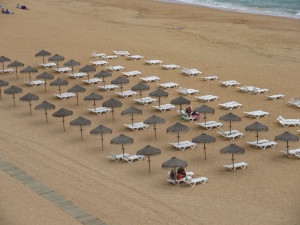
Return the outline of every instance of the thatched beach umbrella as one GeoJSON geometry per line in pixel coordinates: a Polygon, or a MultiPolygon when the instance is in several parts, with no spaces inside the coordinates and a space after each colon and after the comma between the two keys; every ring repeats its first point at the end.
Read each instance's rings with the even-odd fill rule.
{"type": "Polygon", "coordinates": [[[123,84],[125,84],[129,83],[129,79],[127,79],[121,76],[119,76],[119,77],[111,81],[111,84],[120,85],[121,91],[122,92],[123,92],[122,87],[123,84]]]}
{"type": "Polygon", "coordinates": [[[299,137],[287,131],[277,136],[275,136],[275,140],[287,141],[286,142],[287,155],[289,155],[289,148],[290,146],[288,145],[289,141],[299,141],[299,137]]]}
{"type": "Polygon", "coordinates": [[[204,144],[209,143],[211,143],[216,141],[217,140],[213,137],[204,133],[192,139],[192,142],[197,143],[203,143],[204,145],[203,147],[205,155],[205,160],[207,159],[206,154],[206,145],[204,144]]]}
{"type": "Polygon", "coordinates": [[[77,103],[77,107],[78,105],[78,97],[79,97],[78,93],[80,92],[84,92],[87,90],[85,88],[78,85],[73,86],[72,88],[68,89],[68,92],[75,92],[76,93],[77,103]]]}
{"type": "Polygon", "coordinates": [[[91,121],[86,119],[85,118],[80,116],[81,117],[79,117],[76,119],[71,121],[70,124],[72,126],[80,126],[81,138],[81,140],[83,140],[82,133],[83,129],[82,128],[83,126],[87,126],[91,125],[91,121]]]}
{"type": "Polygon", "coordinates": [[[54,78],[54,76],[53,75],[46,72],[45,72],[41,73],[42,74],[36,76],[36,79],[43,79],[45,83],[44,85],[45,87],[45,91],[46,93],[47,80],[53,80],[54,78]]]}
{"type": "Polygon", "coordinates": [[[31,108],[32,104],[31,103],[32,101],[36,101],[40,99],[39,98],[38,96],[31,93],[27,93],[27,94],[21,97],[20,96],[20,101],[27,101],[29,103],[30,111],[30,115],[32,114],[32,110],[31,108]]]}
{"type": "Polygon", "coordinates": [[[121,114],[122,115],[131,115],[132,117],[131,119],[133,125],[134,118],[133,120],[133,115],[136,114],[142,114],[142,110],[139,109],[134,107],[129,107],[129,108],[122,111],[121,114]]]}
{"type": "Polygon", "coordinates": [[[122,149],[123,155],[124,157],[124,145],[127,144],[132,144],[134,142],[133,138],[127,136],[123,134],[120,134],[120,135],[112,139],[111,139],[110,143],[113,144],[120,144],[122,145],[122,149]]]}
{"type": "Polygon", "coordinates": [[[49,61],[53,61],[56,62],[57,68],[58,66],[58,61],[63,61],[65,58],[64,57],[57,54],[54,55],[48,58],[49,61]]]}
{"type": "Polygon", "coordinates": [[[62,108],[52,114],[52,116],[57,117],[62,117],[63,128],[65,132],[65,125],[64,121],[65,123],[64,117],[68,116],[73,115],[73,112],[69,110],[62,108]]]}
{"type": "Polygon", "coordinates": [[[59,89],[59,94],[61,94],[61,90],[60,86],[65,85],[63,86],[68,85],[68,81],[60,78],[57,78],[57,79],[51,82],[50,85],[51,86],[58,86],[59,87],[58,91],[59,89]]]}
{"type": "Polygon", "coordinates": [[[64,66],[71,67],[72,69],[73,72],[73,67],[75,66],[79,66],[80,64],[81,63],[76,61],[72,59],[64,63],[64,66]]]}
{"type": "Polygon", "coordinates": [[[30,66],[27,66],[27,67],[20,71],[20,73],[28,73],[29,75],[29,79],[31,83],[31,73],[37,73],[38,71],[38,70],[30,66]]]}
{"type": "Polygon", "coordinates": [[[55,109],[55,105],[50,103],[46,101],[43,101],[43,102],[36,106],[35,109],[35,110],[39,110],[43,109],[45,113],[46,121],[48,124],[48,115],[47,117],[48,113],[47,110],[50,110],[55,109]]]}
{"type": "Polygon", "coordinates": [[[131,90],[135,91],[139,91],[140,92],[140,96],[142,99],[142,91],[145,90],[149,90],[150,88],[151,87],[142,83],[138,83],[138,84],[133,86],[132,88],[131,86],[131,90]]]}
{"type": "Polygon", "coordinates": [[[219,116],[219,120],[225,121],[229,121],[230,123],[230,127],[229,125],[230,129],[230,135],[231,133],[231,127],[232,129],[231,122],[234,121],[241,121],[241,118],[238,116],[231,113],[229,113],[227,114],[220,117],[219,116]]]}
{"type": "Polygon", "coordinates": [[[87,73],[88,77],[88,81],[89,79],[89,73],[91,72],[95,72],[96,70],[97,69],[89,65],[87,65],[82,68],[78,70],[80,71],[78,72],[83,72],[87,73]]]}
{"type": "Polygon", "coordinates": [[[177,174],[177,168],[180,167],[185,167],[187,166],[187,162],[177,158],[175,156],[170,159],[164,162],[163,161],[162,168],[170,168],[174,169],[175,173],[175,180],[176,182],[177,174]]]}
{"type": "Polygon", "coordinates": [[[90,131],[90,134],[99,134],[101,135],[102,149],[103,150],[104,150],[103,143],[103,134],[108,133],[110,133],[111,135],[112,131],[111,129],[106,127],[102,125],[99,125],[99,126],[95,128],[90,131]]]}
{"type": "Polygon", "coordinates": [[[159,88],[154,91],[149,93],[149,96],[153,97],[157,97],[159,98],[158,103],[159,101],[159,108],[160,106],[160,98],[163,97],[168,97],[168,92],[165,91],[159,88]]]}
{"type": "Polygon", "coordinates": [[[141,155],[148,156],[149,170],[149,174],[150,172],[150,156],[153,155],[160,154],[161,152],[161,150],[157,148],[150,146],[152,145],[148,145],[146,146],[138,151],[137,150],[136,155],[141,155]]]}
{"type": "Polygon", "coordinates": [[[122,105],[122,103],[118,101],[113,98],[111,98],[111,99],[104,102],[103,102],[102,106],[105,107],[110,107],[112,110],[112,117],[114,121],[114,108],[117,107],[121,107],[122,105]]]}
{"type": "Polygon", "coordinates": [[[16,70],[16,78],[18,81],[18,72],[17,68],[20,67],[24,67],[24,64],[18,61],[13,61],[12,63],[8,64],[7,68],[8,67],[14,67],[16,70]]]}
{"type": "Polygon", "coordinates": [[[179,105],[180,106],[180,110],[182,110],[182,105],[189,105],[190,103],[191,102],[187,99],[181,96],[177,98],[176,98],[172,100],[171,99],[171,104],[175,105],[179,105]]]}
{"type": "Polygon", "coordinates": [[[111,73],[107,71],[101,70],[100,72],[95,74],[94,77],[96,78],[100,78],[104,81],[103,82],[105,86],[105,77],[109,77],[113,75],[111,73]]]}
{"type": "Polygon", "coordinates": [[[9,84],[9,83],[3,80],[0,80],[0,97],[1,95],[1,87],[6,86],[10,85],[9,84]]]}
{"type": "Polygon", "coordinates": [[[197,107],[193,110],[196,112],[203,113],[204,115],[205,125],[206,123],[206,118],[207,120],[206,114],[209,113],[213,114],[215,113],[215,109],[212,108],[206,105],[201,105],[203,106],[197,107]]]}
{"type": "Polygon", "coordinates": [[[156,129],[157,131],[156,124],[158,124],[165,123],[165,119],[162,118],[155,115],[154,115],[150,117],[143,122],[146,124],[153,124],[154,126],[155,138],[156,140],[156,129]]]}
{"type": "Polygon", "coordinates": [[[221,149],[220,153],[225,153],[223,154],[227,153],[232,154],[232,158],[233,170],[231,171],[235,171],[234,162],[234,154],[244,154],[245,152],[246,151],[242,148],[234,144],[232,144],[226,147],[221,149]]]}
{"type": "Polygon", "coordinates": [[[177,123],[167,128],[166,132],[168,133],[172,132],[173,133],[177,133],[178,145],[180,141],[179,142],[180,137],[179,133],[186,132],[189,130],[189,127],[180,123],[177,123]]]}
{"type": "Polygon", "coordinates": [[[12,61],[8,58],[4,56],[0,56],[0,61],[2,64],[2,68],[4,71],[4,62],[8,62],[12,61]]]}
{"type": "Polygon", "coordinates": [[[96,101],[98,100],[102,100],[103,98],[103,96],[99,94],[95,93],[92,93],[84,97],[84,100],[91,101],[93,101],[94,108],[96,108],[96,101]]]}
{"type": "Polygon", "coordinates": [[[245,130],[248,131],[256,131],[257,145],[258,143],[259,137],[258,132],[261,131],[268,131],[268,127],[258,122],[254,122],[254,123],[245,127],[245,130]]]}
{"type": "Polygon", "coordinates": [[[35,54],[35,57],[43,57],[43,63],[45,63],[44,57],[46,56],[50,56],[52,54],[50,52],[43,50],[40,51],[35,54]]]}
{"type": "Polygon", "coordinates": [[[3,93],[8,94],[12,94],[13,96],[13,100],[14,106],[15,108],[15,94],[22,93],[22,89],[15,86],[11,86],[3,91],[5,92],[3,93]]]}

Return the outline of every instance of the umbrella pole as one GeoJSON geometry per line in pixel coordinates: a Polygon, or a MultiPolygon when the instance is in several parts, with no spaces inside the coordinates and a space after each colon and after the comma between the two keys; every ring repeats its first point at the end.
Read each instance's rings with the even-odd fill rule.
{"type": "Polygon", "coordinates": [[[81,138],[81,142],[83,139],[82,134],[83,128],[82,130],[82,125],[80,125],[81,138]]]}
{"type": "Polygon", "coordinates": [[[105,77],[103,77],[103,83],[105,87],[105,77]]]}
{"type": "Polygon", "coordinates": [[[16,69],[16,78],[18,81],[18,75],[17,66],[16,69]]]}
{"type": "Polygon", "coordinates": [[[4,62],[2,62],[2,68],[4,72],[4,62]]]}
{"type": "Polygon", "coordinates": [[[156,129],[156,124],[154,122],[154,128],[155,138],[156,140],[156,133],[157,127],[156,129]]]}
{"type": "Polygon", "coordinates": [[[1,86],[0,88],[0,97],[1,95],[1,86]]]}
{"type": "Polygon", "coordinates": [[[77,103],[77,107],[79,104],[78,103],[78,99],[79,95],[77,91],[76,93],[77,103]]]}
{"type": "Polygon", "coordinates": [[[150,155],[148,155],[149,168],[149,174],[150,172],[150,155]]]}
{"type": "Polygon", "coordinates": [[[62,117],[63,119],[62,118],[64,132],[65,132],[65,128],[64,117],[62,117]]]}
{"type": "Polygon", "coordinates": [[[122,83],[120,86],[121,92],[122,94],[123,92],[122,87],[122,83]]]}
{"type": "Polygon", "coordinates": [[[14,108],[15,106],[15,97],[13,92],[13,98],[14,108]]]}
{"type": "Polygon", "coordinates": [[[231,133],[231,120],[230,122],[230,135],[231,133]]]}
{"type": "Polygon", "coordinates": [[[286,145],[287,151],[287,155],[289,155],[289,149],[288,140],[287,142],[287,147],[286,145]]]}
{"type": "Polygon", "coordinates": [[[45,81],[45,85],[44,83],[45,89],[45,93],[46,91],[46,79],[43,81],[45,81]]]}
{"type": "Polygon", "coordinates": [[[178,146],[179,144],[179,140],[180,136],[178,131],[177,139],[178,137],[178,146]]]}
{"type": "Polygon", "coordinates": [[[258,140],[259,142],[258,137],[259,137],[258,134],[258,129],[257,131],[257,136],[256,134],[257,142],[258,145],[258,140]]]}
{"type": "Polygon", "coordinates": [[[31,83],[31,73],[29,71],[29,79],[31,83]]]}
{"type": "Polygon", "coordinates": [[[232,156],[233,168],[233,173],[235,169],[234,162],[234,154],[232,152],[232,156]]]}
{"type": "Polygon", "coordinates": [[[44,56],[43,57],[43,63],[45,63],[44,56]]]}
{"type": "Polygon", "coordinates": [[[94,108],[96,109],[96,102],[97,101],[93,100],[94,104],[94,108]]]}
{"type": "Polygon", "coordinates": [[[45,111],[46,121],[48,124],[48,120],[47,116],[48,112],[47,114],[47,109],[45,107],[45,111]]]}
{"type": "Polygon", "coordinates": [[[142,91],[140,89],[140,95],[142,101],[142,91]]]}
{"type": "Polygon", "coordinates": [[[103,141],[104,140],[103,137],[103,133],[101,133],[101,138],[102,146],[102,150],[104,150],[103,141]]]}
{"type": "Polygon", "coordinates": [[[112,118],[114,122],[114,111],[112,106],[112,118]]]}
{"type": "Polygon", "coordinates": [[[133,120],[134,122],[133,115],[132,113],[132,119],[131,117],[132,124],[133,126],[133,120]]]}
{"type": "Polygon", "coordinates": [[[204,113],[204,117],[205,123],[206,126],[206,122],[207,116],[206,118],[206,113],[204,113]]]}
{"type": "Polygon", "coordinates": [[[89,72],[87,72],[88,78],[88,83],[89,81],[89,72]]]}
{"type": "Polygon", "coordinates": [[[59,89],[59,94],[61,94],[61,89],[59,84],[59,88],[58,91],[59,89]]]}
{"type": "Polygon", "coordinates": [[[122,144],[122,148],[123,156],[124,158],[124,144],[122,144]]]}
{"type": "Polygon", "coordinates": [[[160,96],[159,98],[159,109],[160,107],[160,96]]]}
{"type": "Polygon", "coordinates": [[[207,160],[206,155],[206,147],[204,142],[204,147],[203,147],[205,155],[205,160],[207,160]]]}
{"type": "Polygon", "coordinates": [[[30,115],[32,115],[32,111],[31,106],[32,106],[31,101],[29,101],[30,113],[30,115]]]}

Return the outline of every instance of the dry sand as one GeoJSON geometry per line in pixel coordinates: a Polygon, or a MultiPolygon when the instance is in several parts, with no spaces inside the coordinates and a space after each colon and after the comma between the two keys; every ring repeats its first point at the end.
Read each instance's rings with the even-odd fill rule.
{"type": "MultiPolygon", "coordinates": [[[[100,92],[96,86],[86,86],[88,92],[80,94],[80,104],[77,108],[75,99],[63,101],[54,98],[53,94],[58,92],[56,87],[50,87],[45,95],[42,87],[30,88],[23,84],[28,75],[22,74],[17,82],[14,74],[0,77],[23,89],[23,93],[17,96],[17,106],[13,108],[11,96],[2,95],[0,104],[1,142],[0,156],[24,170],[41,182],[109,224],[273,224],[297,225],[300,221],[299,172],[299,159],[287,159],[280,152],[284,145],[281,141],[275,149],[261,150],[249,148],[244,141],[255,139],[255,133],[245,133],[245,138],[227,142],[217,135],[215,130],[208,131],[200,129],[195,123],[184,123],[190,127],[190,131],[182,135],[182,140],[189,140],[204,132],[217,137],[217,142],[208,146],[208,160],[204,160],[202,146],[198,145],[194,150],[176,151],[167,144],[176,140],[175,134],[166,134],[166,128],[179,120],[176,110],[166,113],[158,113],[150,106],[139,106],[130,98],[121,100],[112,92],[100,92]],[[161,155],[152,157],[152,173],[148,174],[146,160],[132,164],[111,162],[106,158],[110,152],[121,153],[121,147],[109,144],[110,139],[121,133],[134,137],[134,144],[126,147],[126,152],[133,154],[146,145],[150,144],[163,150],[161,155]],[[209,178],[208,183],[191,188],[184,185],[172,186],[166,182],[167,171],[160,168],[162,163],[174,155],[188,162],[187,170],[209,178]],[[34,111],[30,117],[28,104],[18,101],[19,97],[29,92],[40,95],[40,102],[44,99],[55,104],[57,109],[63,107],[74,111],[74,116],[66,118],[67,130],[63,132],[61,120],[51,116],[47,125],[42,111],[34,111]],[[133,105],[143,110],[143,114],[135,117],[136,121],[142,121],[154,114],[166,118],[166,123],[158,126],[159,137],[155,141],[152,126],[145,131],[131,132],[122,125],[130,122],[130,116],[120,116],[121,111],[133,105]],[[92,103],[83,101],[83,97],[92,92],[100,93],[106,100],[114,96],[123,102],[122,108],[115,111],[116,121],[112,121],[111,114],[98,116],[89,114],[87,108],[92,107],[92,103]],[[232,143],[246,148],[246,154],[235,157],[237,161],[247,161],[249,168],[233,173],[226,171],[221,165],[230,163],[230,155],[220,155],[220,149],[232,143]],[[100,151],[100,136],[89,136],[89,130],[101,124],[113,128],[113,135],[105,135],[105,151],[100,151]],[[79,127],[69,127],[69,122],[81,115],[92,121],[92,126],[84,129],[84,141],[80,141],[79,127]]],[[[141,0],[85,1],[32,1],[24,3],[29,7],[29,11],[16,10],[14,1],[3,1],[2,5],[16,12],[13,16],[0,15],[1,41],[0,54],[36,68],[41,59],[33,57],[35,53],[42,49],[65,56],[66,60],[73,59],[80,61],[82,67],[91,61],[90,53],[94,50],[112,55],[112,50],[127,50],[134,54],[144,55],[146,59],[160,59],[167,63],[173,63],[186,67],[199,69],[206,75],[219,75],[221,80],[236,79],[244,85],[252,85],[270,89],[270,94],[285,93],[285,99],[276,101],[267,101],[264,94],[258,96],[236,92],[236,88],[224,88],[219,86],[219,82],[204,82],[198,77],[189,78],[181,74],[179,70],[165,71],[158,66],[147,66],[141,61],[129,61],[122,57],[110,62],[114,65],[124,65],[127,71],[140,70],[143,76],[157,75],[161,78],[160,83],[174,81],[185,87],[200,89],[200,95],[215,94],[221,96],[218,101],[209,103],[217,112],[208,118],[214,120],[229,112],[219,108],[217,104],[233,100],[243,103],[243,107],[232,111],[243,119],[233,124],[233,128],[244,132],[244,127],[256,121],[245,117],[242,111],[265,110],[271,115],[258,121],[269,126],[268,133],[261,133],[261,137],[273,140],[275,136],[287,130],[296,134],[297,128],[280,128],[275,118],[279,115],[289,118],[299,118],[299,111],[287,105],[289,97],[299,98],[300,70],[300,21],[287,19],[218,11],[204,8],[141,0]]],[[[79,224],[77,222],[0,171],[1,180],[0,187],[2,199],[0,205],[0,223],[8,225],[19,224],[79,224]]],[[[68,79],[70,85],[61,88],[65,91],[76,84],[82,84],[80,80],[71,80],[65,75],[54,75],[68,79]]],[[[172,88],[167,99],[162,99],[162,103],[168,103],[179,94],[172,88]]],[[[128,91],[140,78],[130,78],[130,83],[123,88],[128,91]]],[[[188,96],[194,107],[202,105],[194,96],[188,96]]],[[[122,74],[116,71],[108,82],[122,74]]],[[[298,142],[290,144],[292,148],[300,147],[298,142]]],[[[222,129],[228,129],[228,124],[224,121],[222,129]]],[[[152,91],[158,86],[150,83],[152,91]]]]}

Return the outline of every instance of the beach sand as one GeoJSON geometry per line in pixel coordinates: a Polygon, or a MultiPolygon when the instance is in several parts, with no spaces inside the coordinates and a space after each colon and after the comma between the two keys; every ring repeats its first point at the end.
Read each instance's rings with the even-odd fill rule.
{"type": "MultiPolygon", "coordinates": [[[[289,98],[299,98],[300,70],[300,21],[288,19],[221,11],[205,8],[143,0],[81,1],[40,1],[34,0],[26,4],[31,10],[25,11],[14,9],[17,2],[3,1],[3,5],[16,13],[10,16],[1,15],[0,54],[36,68],[41,59],[33,57],[41,48],[62,55],[66,60],[73,59],[81,62],[80,68],[94,60],[90,55],[93,50],[110,54],[115,50],[127,50],[133,54],[143,55],[147,59],[161,59],[166,64],[174,63],[183,67],[200,69],[204,75],[218,75],[221,81],[235,79],[243,85],[251,85],[269,89],[271,94],[285,94],[284,100],[268,101],[265,94],[257,95],[239,93],[235,87],[227,88],[221,87],[219,81],[203,82],[199,76],[187,77],[178,70],[166,71],[157,66],[147,66],[141,61],[130,61],[122,57],[109,62],[113,65],[123,65],[127,71],[140,70],[143,77],[155,75],[161,78],[160,83],[174,81],[183,87],[199,89],[199,95],[212,94],[220,96],[220,100],[207,104],[216,109],[216,113],[208,116],[208,120],[215,120],[230,111],[220,109],[218,104],[233,100],[243,104],[242,109],[233,109],[233,113],[242,117],[242,122],[233,122],[233,128],[245,133],[245,137],[232,141],[226,141],[216,134],[216,130],[202,130],[194,123],[181,121],[176,111],[161,113],[154,110],[151,105],[143,106],[137,105],[131,98],[123,99],[116,97],[115,93],[99,91],[97,85],[85,86],[88,92],[79,94],[80,102],[76,107],[76,99],[62,101],[54,98],[53,94],[58,93],[57,87],[49,86],[46,94],[43,87],[32,88],[24,85],[24,80],[28,79],[28,74],[19,74],[19,80],[15,80],[15,75],[0,75],[2,79],[23,89],[23,93],[17,95],[15,109],[10,95],[2,94],[0,104],[1,140],[0,157],[14,164],[42,183],[108,224],[224,224],[250,224],[295,225],[300,223],[299,160],[285,157],[280,151],[286,143],[280,141],[274,149],[261,150],[250,148],[245,142],[255,140],[255,132],[245,132],[244,128],[257,120],[245,117],[243,111],[263,110],[269,112],[271,116],[258,120],[269,127],[269,132],[260,132],[260,137],[274,140],[275,136],[287,131],[297,134],[296,127],[282,128],[275,119],[280,115],[287,118],[299,118],[299,111],[287,105],[289,98]],[[134,144],[125,146],[125,152],[132,154],[149,144],[161,149],[161,155],[151,157],[151,174],[148,174],[147,159],[130,164],[110,162],[107,157],[110,152],[121,153],[121,146],[109,144],[110,139],[122,133],[134,138],[134,144]],[[195,175],[209,177],[206,185],[198,185],[192,188],[185,185],[173,186],[166,181],[168,170],[162,169],[161,164],[173,156],[188,161],[187,171],[193,171],[195,175]],[[181,140],[189,140],[204,132],[217,138],[217,142],[208,145],[206,161],[201,144],[194,149],[181,152],[173,149],[168,143],[176,141],[176,134],[166,133],[166,128],[180,121],[191,129],[181,135],[181,140]],[[33,110],[33,115],[29,115],[28,103],[20,102],[18,98],[29,92],[39,95],[41,101],[46,100],[56,105],[55,111],[63,107],[73,111],[74,115],[66,118],[66,133],[62,128],[61,119],[50,116],[54,111],[49,111],[49,123],[45,124],[44,112],[33,110]],[[153,125],[144,131],[130,132],[123,124],[130,123],[130,116],[121,116],[121,111],[131,106],[143,109],[143,114],[135,116],[136,123],[155,114],[166,119],[166,123],[158,126],[158,139],[154,139],[153,125]],[[92,108],[92,103],[83,101],[83,97],[92,92],[97,92],[107,100],[112,97],[122,101],[123,107],[115,109],[115,122],[110,114],[98,116],[88,113],[87,108],[92,108]],[[245,161],[250,165],[247,169],[233,173],[225,170],[222,164],[231,164],[231,155],[220,155],[220,149],[232,143],[236,144],[246,149],[245,155],[236,155],[236,161],[245,161]],[[80,115],[92,121],[92,126],[83,128],[84,141],[80,141],[79,127],[69,127],[69,122],[80,115]],[[105,150],[101,150],[100,136],[89,135],[89,131],[101,124],[111,128],[114,133],[104,136],[105,150]]],[[[78,222],[1,171],[0,191],[3,199],[0,203],[0,224],[12,225],[19,224],[79,224],[78,222]]],[[[68,80],[69,85],[61,88],[65,91],[76,84],[83,85],[81,81],[68,78],[66,74],[60,75],[49,69],[46,71],[68,80]]],[[[169,96],[160,100],[166,103],[181,95],[174,89],[168,89],[169,96]]],[[[130,83],[123,87],[127,91],[141,79],[130,77],[130,83]]],[[[194,96],[187,96],[194,108],[201,105],[194,96]]],[[[150,83],[151,90],[143,92],[144,97],[159,86],[155,83],[150,83]]],[[[116,71],[112,77],[107,79],[107,83],[122,74],[116,71]]],[[[299,148],[299,142],[290,143],[291,148],[299,148]]],[[[223,129],[227,130],[229,124],[223,121],[223,129]]],[[[39,68],[39,74],[45,70],[39,68]]],[[[96,104],[101,107],[102,101],[96,104]]],[[[34,107],[39,102],[33,102],[34,107]]]]}

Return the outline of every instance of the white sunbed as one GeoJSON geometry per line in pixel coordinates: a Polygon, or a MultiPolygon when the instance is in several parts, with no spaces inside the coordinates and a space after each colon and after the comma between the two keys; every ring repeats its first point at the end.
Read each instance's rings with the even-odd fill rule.
{"type": "Polygon", "coordinates": [[[220,78],[217,76],[203,76],[202,79],[206,81],[217,80],[220,78]]]}
{"type": "Polygon", "coordinates": [[[165,88],[174,88],[179,86],[179,84],[173,82],[169,82],[167,83],[159,84],[160,87],[165,88]]]}
{"type": "Polygon", "coordinates": [[[135,160],[139,160],[139,161],[144,159],[145,156],[143,155],[127,155],[129,156],[125,155],[127,156],[122,157],[122,160],[127,161],[125,162],[131,163],[135,160]]]}
{"type": "Polygon", "coordinates": [[[196,143],[189,141],[180,141],[182,142],[177,143],[179,142],[173,143],[168,143],[171,145],[176,148],[181,150],[182,151],[183,151],[187,148],[191,148],[193,149],[196,145],[196,143]]]}
{"type": "Polygon", "coordinates": [[[178,110],[177,112],[181,117],[181,118],[190,122],[196,121],[197,120],[201,120],[199,119],[203,118],[202,114],[189,115],[183,110],[178,110]]]}
{"type": "Polygon", "coordinates": [[[61,74],[66,72],[70,72],[73,70],[69,67],[64,67],[60,68],[55,68],[53,69],[61,74]]]}
{"type": "Polygon", "coordinates": [[[97,87],[100,88],[102,90],[108,91],[113,90],[115,90],[120,87],[117,85],[111,84],[107,84],[109,85],[99,86],[97,87]]]}
{"type": "Polygon", "coordinates": [[[126,98],[130,97],[131,96],[136,96],[137,92],[136,92],[129,90],[128,91],[118,92],[114,92],[121,97],[126,98]]]}
{"type": "Polygon", "coordinates": [[[88,109],[89,111],[98,115],[102,114],[103,113],[108,113],[112,110],[110,108],[104,107],[99,107],[97,108],[92,108],[88,109]]]}
{"type": "Polygon", "coordinates": [[[291,98],[288,103],[293,106],[296,107],[300,107],[300,100],[298,100],[291,98]]]}
{"type": "Polygon", "coordinates": [[[196,69],[192,69],[184,68],[181,70],[184,74],[191,76],[198,75],[202,74],[202,72],[196,69]]]}
{"type": "Polygon", "coordinates": [[[145,98],[136,99],[132,99],[135,101],[140,104],[146,105],[150,103],[155,103],[157,99],[149,97],[143,97],[145,98]]]}
{"type": "Polygon", "coordinates": [[[229,169],[233,172],[237,169],[239,168],[244,169],[249,165],[245,162],[238,162],[240,163],[236,163],[228,165],[225,165],[223,166],[229,169]]]}
{"type": "Polygon", "coordinates": [[[127,51],[121,51],[113,50],[113,53],[117,55],[118,56],[127,56],[131,54],[127,51]]]}
{"type": "Polygon", "coordinates": [[[115,59],[119,56],[115,55],[105,55],[100,57],[102,57],[102,58],[106,60],[115,59]]]}
{"type": "Polygon", "coordinates": [[[236,86],[240,85],[240,83],[235,80],[230,80],[226,81],[220,81],[222,85],[227,87],[236,86]]]}
{"type": "Polygon", "coordinates": [[[294,157],[300,158],[300,148],[296,149],[292,149],[288,151],[290,152],[288,153],[286,148],[284,148],[281,152],[289,157],[296,156],[294,157]]]}
{"type": "Polygon", "coordinates": [[[185,183],[191,185],[189,186],[194,187],[197,183],[204,184],[207,182],[208,178],[204,177],[201,177],[193,178],[189,176],[186,176],[186,180],[185,178],[184,181],[185,183]]]}
{"type": "Polygon", "coordinates": [[[256,118],[257,119],[263,116],[263,117],[267,117],[269,114],[270,113],[260,110],[255,110],[257,111],[245,112],[244,112],[246,115],[252,118],[256,118]]]}
{"type": "Polygon", "coordinates": [[[124,70],[124,67],[122,66],[108,66],[110,67],[105,67],[112,72],[120,71],[124,70]]]}
{"type": "Polygon", "coordinates": [[[127,72],[123,72],[121,73],[128,77],[132,77],[141,75],[141,72],[139,71],[131,71],[127,72]]]}
{"type": "Polygon", "coordinates": [[[219,104],[220,106],[226,109],[232,110],[234,108],[239,108],[243,105],[242,104],[234,101],[229,102],[220,104],[219,104]]]}
{"type": "Polygon", "coordinates": [[[48,62],[50,63],[40,63],[39,66],[40,66],[47,69],[47,68],[51,68],[49,67],[53,68],[57,66],[56,63],[52,62],[48,62]]]}
{"type": "Polygon", "coordinates": [[[0,74],[8,73],[12,73],[13,71],[13,69],[3,69],[5,70],[0,70],[0,74]]]}
{"type": "Polygon", "coordinates": [[[256,89],[252,92],[257,95],[258,95],[262,93],[268,93],[269,89],[263,88],[254,88],[256,89]]]}
{"type": "Polygon", "coordinates": [[[177,91],[182,94],[185,95],[198,94],[199,92],[200,91],[195,89],[189,88],[185,88],[179,87],[179,89],[177,91]]]}
{"type": "Polygon", "coordinates": [[[241,87],[237,87],[238,90],[241,91],[245,93],[250,93],[254,92],[257,88],[258,87],[250,86],[245,86],[241,87]]]}
{"type": "Polygon", "coordinates": [[[219,129],[219,131],[217,133],[225,138],[232,140],[234,140],[236,138],[241,138],[243,135],[244,134],[236,130],[231,130],[231,134],[230,131],[224,131],[221,129],[219,129]]]}
{"type": "Polygon", "coordinates": [[[276,94],[274,95],[270,95],[266,97],[270,100],[272,100],[280,99],[284,98],[285,95],[281,94],[276,94]]]}
{"type": "Polygon", "coordinates": [[[156,82],[157,82],[161,79],[159,77],[155,76],[148,76],[150,77],[139,78],[142,80],[147,83],[156,82]]]}
{"type": "Polygon", "coordinates": [[[145,64],[153,65],[160,64],[164,61],[158,60],[143,60],[147,63],[145,64]]]}
{"type": "Polygon", "coordinates": [[[213,128],[220,128],[222,125],[222,123],[214,121],[208,121],[205,123],[206,122],[196,123],[196,124],[203,128],[207,128],[205,129],[210,130],[213,128]]]}
{"type": "Polygon", "coordinates": [[[30,81],[28,80],[23,82],[26,83],[24,84],[35,87],[40,85],[44,85],[45,83],[45,81],[43,80],[34,80],[30,81]]]}
{"type": "MultiPolygon", "coordinates": [[[[177,178],[176,180],[174,179],[168,178],[167,181],[172,184],[176,185],[180,184],[180,183],[185,181],[188,177],[190,177],[194,176],[194,173],[190,171],[188,171],[187,173],[186,171],[186,176],[183,178],[179,180],[177,178]]],[[[170,172],[168,172],[169,177],[170,176],[170,172]]]]}
{"type": "Polygon", "coordinates": [[[175,64],[168,64],[166,65],[161,65],[164,69],[168,70],[177,69],[181,67],[175,64]]]}
{"type": "Polygon", "coordinates": [[[214,95],[205,95],[203,96],[195,96],[196,98],[203,102],[207,102],[214,101],[218,100],[219,97],[214,95]]]}
{"type": "Polygon", "coordinates": [[[101,61],[90,61],[92,64],[98,67],[103,65],[107,65],[108,63],[108,62],[104,60],[99,60],[101,61]]]}
{"type": "Polygon", "coordinates": [[[257,141],[247,142],[249,144],[254,147],[260,148],[264,150],[269,147],[274,148],[277,144],[277,142],[271,141],[264,139],[263,140],[259,140],[257,144],[257,141]]]}
{"type": "Polygon", "coordinates": [[[117,154],[117,155],[113,153],[109,153],[111,154],[107,157],[111,160],[117,162],[121,159],[122,159],[125,157],[131,156],[130,155],[126,153],[122,154],[117,154]]]}
{"type": "Polygon", "coordinates": [[[264,143],[270,141],[266,139],[259,139],[261,140],[256,141],[258,140],[252,141],[247,141],[248,144],[252,146],[255,146],[253,145],[264,143]]]}
{"type": "Polygon", "coordinates": [[[130,129],[134,131],[138,131],[140,129],[144,130],[148,128],[149,125],[146,124],[142,122],[136,122],[138,123],[124,124],[124,125],[130,129]]]}
{"type": "Polygon", "coordinates": [[[98,84],[103,80],[99,78],[93,78],[86,80],[82,80],[82,82],[83,82],[90,85],[98,84]]]}
{"type": "Polygon", "coordinates": [[[94,50],[91,55],[96,58],[102,57],[106,55],[105,53],[96,53],[94,50]]]}
{"type": "Polygon", "coordinates": [[[131,55],[126,57],[128,57],[128,59],[133,60],[139,60],[145,58],[143,56],[139,55],[131,55]]]}
{"type": "Polygon", "coordinates": [[[76,79],[83,78],[87,76],[87,73],[82,72],[78,72],[76,73],[68,74],[71,78],[76,79]]]}
{"type": "Polygon", "coordinates": [[[300,119],[285,119],[281,116],[277,116],[279,117],[277,119],[279,123],[285,127],[293,126],[297,127],[295,126],[300,126],[300,119]]]}
{"type": "Polygon", "coordinates": [[[158,106],[154,106],[152,107],[162,112],[166,112],[168,110],[172,110],[176,107],[174,105],[170,104],[165,104],[158,106]]]}
{"type": "Polygon", "coordinates": [[[58,98],[62,99],[63,100],[67,100],[65,99],[75,97],[75,94],[71,92],[65,92],[67,93],[55,94],[53,95],[56,96],[58,98]]]}

